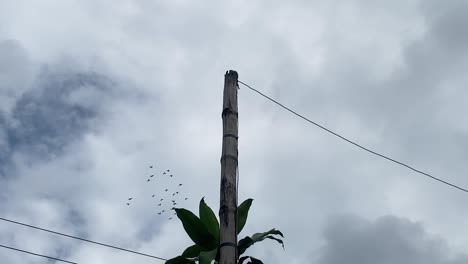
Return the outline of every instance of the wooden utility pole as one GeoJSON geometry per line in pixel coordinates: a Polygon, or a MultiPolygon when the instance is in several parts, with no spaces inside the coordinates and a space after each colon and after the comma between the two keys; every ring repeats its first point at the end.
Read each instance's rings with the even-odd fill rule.
{"type": "Polygon", "coordinates": [[[237,178],[238,154],[238,105],[237,101],[238,79],[238,75],[236,71],[230,70],[225,75],[222,118],[223,122],[223,137],[221,163],[220,205],[219,218],[220,216],[220,264],[237,264],[237,186],[236,182],[237,178]]]}

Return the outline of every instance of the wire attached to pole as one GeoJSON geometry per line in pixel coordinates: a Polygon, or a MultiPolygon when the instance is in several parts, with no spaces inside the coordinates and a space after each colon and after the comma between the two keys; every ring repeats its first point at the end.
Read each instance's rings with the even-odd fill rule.
{"type": "Polygon", "coordinates": [[[353,145],[354,145],[363,150],[380,157],[397,164],[405,167],[420,174],[430,178],[434,180],[452,187],[464,192],[468,193],[468,189],[463,188],[451,183],[436,177],[428,173],[424,172],[404,163],[372,150],[357,143],[329,129],[311,120],[291,109],[285,106],[279,102],[273,99],[254,88],[245,83],[241,81],[237,81],[255,92],[278,105],[293,114],[316,126],[337,137],[353,145]]]}

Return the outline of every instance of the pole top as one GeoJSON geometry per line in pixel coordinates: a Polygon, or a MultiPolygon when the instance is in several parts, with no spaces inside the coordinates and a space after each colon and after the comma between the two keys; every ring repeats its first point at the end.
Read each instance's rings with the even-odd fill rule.
{"type": "Polygon", "coordinates": [[[238,79],[238,74],[237,72],[233,70],[228,70],[230,71],[226,71],[225,78],[228,79],[226,78],[231,78],[235,80],[236,82],[238,79]]]}

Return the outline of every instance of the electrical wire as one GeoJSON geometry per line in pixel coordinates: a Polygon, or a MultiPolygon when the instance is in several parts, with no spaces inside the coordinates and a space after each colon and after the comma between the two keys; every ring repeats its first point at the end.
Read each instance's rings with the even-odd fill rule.
{"type": "Polygon", "coordinates": [[[264,97],[278,105],[284,109],[295,115],[316,126],[341,139],[353,145],[357,146],[357,147],[370,153],[407,168],[420,174],[430,178],[434,180],[452,187],[464,192],[468,193],[468,190],[464,188],[451,183],[436,177],[428,173],[424,172],[402,162],[396,160],[385,155],[379,153],[361,145],[319,124],[311,120],[291,109],[285,106],[277,101],[257,90],[242,81],[237,81],[242,84],[248,88],[264,97]]]}
{"type": "Polygon", "coordinates": [[[20,252],[29,254],[45,258],[49,259],[66,263],[74,264],[78,264],[78,263],[65,260],[48,256],[39,254],[24,250],[3,245],[0,244],[0,248],[1,247],[12,250],[18,251],[20,252]]]}
{"type": "Polygon", "coordinates": [[[152,258],[166,261],[167,259],[160,257],[135,251],[115,246],[103,243],[90,240],[58,232],[43,228],[27,224],[12,220],[0,217],[0,220],[31,228],[43,231],[62,236],[86,242],[95,244],[106,247],[123,251],[143,256],[152,258]]]}

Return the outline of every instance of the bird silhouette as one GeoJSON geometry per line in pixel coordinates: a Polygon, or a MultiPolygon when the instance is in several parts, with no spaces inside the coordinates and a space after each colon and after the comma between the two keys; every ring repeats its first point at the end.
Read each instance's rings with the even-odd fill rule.
{"type": "Polygon", "coordinates": [[[163,172],[163,175],[167,174],[165,173],[167,172],[163,172]]]}
{"type": "Polygon", "coordinates": [[[174,193],[171,195],[174,196],[176,194],[174,193]]]}
{"type": "Polygon", "coordinates": [[[165,171],[169,172],[171,170],[168,169],[165,171]]]}
{"type": "Polygon", "coordinates": [[[128,200],[132,200],[134,198],[131,197],[129,198],[128,199],[128,200]]]}
{"type": "Polygon", "coordinates": [[[163,198],[161,198],[160,201],[163,201],[163,198]]]}
{"type": "Polygon", "coordinates": [[[147,182],[151,181],[149,180],[151,179],[147,179],[147,182]]]}
{"type": "Polygon", "coordinates": [[[171,220],[173,218],[171,217],[167,220],[171,220]]]}
{"type": "Polygon", "coordinates": [[[149,168],[153,168],[152,164],[151,166],[150,164],[149,168]]]}
{"type": "Polygon", "coordinates": [[[182,186],[184,184],[180,184],[177,186],[182,186]]]}
{"type": "Polygon", "coordinates": [[[159,203],[158,206],[161,206],[161,203],[159,203]]]}
{"type": "Polygon", "coordinates": [[[164,210],[162,210],[162,213],[166,211],[164,210]]]}
{"type": "Polygon", "coordinates": [[[175,200],[170,200],[173,202],[175,202],[175,200]]]}
{"type": "Polygon", "coordinates": [[[173,205],[174,205],[178,204],[174,202],[173,205]]]}
{"type": "Polygon", "coordinates": [[[152,196],[153,197],[155,197],[154,193],[152,196]]]}
{"type": "Polygon", "coordinates": [[[173,177],[172,173],[170,176],[171,177],[173,177]]]}
{"type": "Polygon", "coordinates": [[[161,215],[161,212],[159,212],[158,215],[161,215]]]}
{"type": "Polygon", "coordinates": [[[130,205],[130,203],[125,203],[128,205],[130,205]]]}
{"type": "Polygon", "coordinates": [[[154,177],[154,175],[150,175],[150,177],[154,177]]]}
{"type": "Polygon", "coordinates": [[[166,193],[168,190],[169,189],[165,189],[166,193]]]}
{"type": "Polygon", "coordinates": [[[188,198],[185,198],[186,201],[188,198]]]}
{"type": "Polygon", "coordinates": [[[176,194],[180,193],[178,192],[177,190],[176,194]]]}

